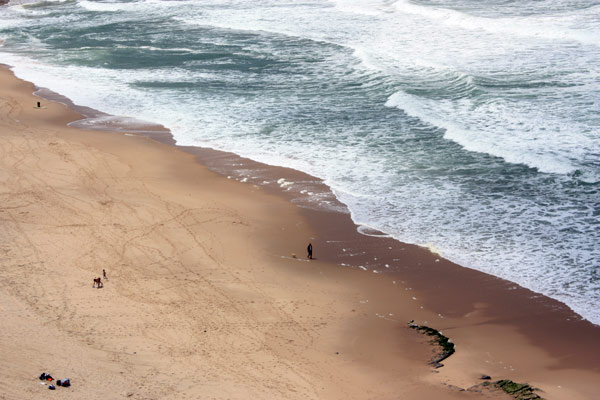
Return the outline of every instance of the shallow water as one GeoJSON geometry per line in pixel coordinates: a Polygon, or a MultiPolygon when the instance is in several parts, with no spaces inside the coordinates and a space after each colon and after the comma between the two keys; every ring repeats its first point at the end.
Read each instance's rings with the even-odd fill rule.
{"type": "Polygon", "coordinates": [[[591,321],[600,324],[600,68],[600,1],[407,1],[360,0],[265,1],[144,1],[110,2],[65,0],[7,7],[0,10],[0,62],[12,65],[18,76],[67,96],[77,103],[111,113],[160,123],[171,129],[178,144],[213,147],[274,165],[293,167],[324,179],[341,201],[348,205],[354,220],[408,242],[434,246],[446,257],[465,266],[503,277],[562,301],[591,321]]]}

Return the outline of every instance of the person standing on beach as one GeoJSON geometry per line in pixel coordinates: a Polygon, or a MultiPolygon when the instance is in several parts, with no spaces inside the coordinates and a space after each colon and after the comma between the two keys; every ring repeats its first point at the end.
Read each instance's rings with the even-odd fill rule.
{"type": "Polygon", "coordinates": [[[107,279],[107,277],[105,269],[103,269],[103,277],[106,281],[107,279]]]}
{"type": "Polygon", "coordinates": [[[313,248],[311,243],[310,242],[307,248],[308,256],[309,259],[312,259],[313,258],[312,253],[313,248]]]}

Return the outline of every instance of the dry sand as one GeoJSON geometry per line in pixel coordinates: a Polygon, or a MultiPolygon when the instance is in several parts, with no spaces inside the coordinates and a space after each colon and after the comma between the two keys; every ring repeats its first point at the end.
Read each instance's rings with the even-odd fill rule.
{"type": "MultiPolygon", "coordinates": [[[[462,288],[446,290],[454,296],[443,300],[426,290],[426,280],[406,274],[417,286],[409,290],[401,274],[372,274],[327,262],[327,257],[310,262],[303,258],[307,241],[322,245],[324,231],[303,211],[283,198],[251,185],[228,180],[202,167],[189,152],[139,136],[80,130],[65,125],[81,117],[63,105],[32,96],[33,85],[16,79],[8,69],[0,68],[0,309],[3,315],[0,336],[0,399],[37,399],[47,397],[85,399],[435,399],[510,398],[498,391],[460,391],[479,383],[481,374],[530,383],[545,390],[539,394],[548,399],[591,399],[600,392],[598,328],[581,321],[564,321],[566,328],[543,326],[547,314],[500,314],[490,311],[492,302],[464,300],[462,288]],[[410,318],[442,330],[457,344],[457,353],[444,362],[446,366],[435,371],[427,363],[434,350],[425,337],[406,327],[410,318]],[[50,392],[36,377],[47,371],[58,379],[71,377],[72,387],[50,392]],[[537,319],[545,331],[555,329],[540,343],[523,322],[537,319]],[[100,275],[105,268],[109,278],[102,289],[92,289],[92,279],[100,275]],[[450,303],[455,311],[441,317],[434,304],[450,303]],[[575,333],[576,340],[560,337],[564,331],[575,333]],[[564,345],[568,352],[552,352],[552,348],[564,345]],[[43,108],[33,107],[41,100],[43,108]]],[[[426,262],[436,256],[414,253],[426,262]]]]}

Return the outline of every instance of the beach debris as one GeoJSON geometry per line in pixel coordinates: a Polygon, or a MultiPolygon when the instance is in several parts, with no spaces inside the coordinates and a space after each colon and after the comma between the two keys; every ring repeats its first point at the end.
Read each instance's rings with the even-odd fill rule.
{"type": "Polygon", "coordinates": [[[492,378],[488,375],[482,375],[480,378],[480,379],[485,380],[489,380],[492,378]]]}
{"type": "Polygon", "coordinates": [[[54,385],[50,385],[49,384],[48,389],[53,390],[57,389],[56,388],[54,385]]]}
{"type": "Polygon", "coordinates": [[[57,381],[57,385],[60,386],[65,387],[69,387],[71,386],[69,377],[68,379],[67,377],[66,379],[60,380],[57,381]]]}
{"type": "MultiPolygon", "coordinates": [[[[494,382],[493,385],[501,389],[505,392],[509,394],[518,400],[544,400],[538,395],[533,391],[538,390],[526,383],[521,384],[515,382],[511,380],[506,379],[494,382]]],[[[484,384],[491,384],[488,382],[484,382],[484,384]]]]}
{"type": "Polygon", "coordinates": [[[40,376],[39,378],[40,380],[49,381],[53,381],[54,379],[50,374],[46,374],[44,371],[40,376]]]}
{"type": "Polygon", "coordinates": [[[294,253],[292,253],[291,256],[293,258],[297,258],[296,254],[294,253]]]}
{"type": "Polygon", "coordinates": [[[415,324],[413,319],[408,323],[409,327],[427,335],[433,337],[430,343],[437,344],[441,349],[440,353],[435,354],[433,358],[429,364],[435,368],[439,368],[444,365],[440,362],[451,356],[455,351],[455,346],[448,337],[444,336],[441,331],[436,330],[427,326],[415,324]]]}

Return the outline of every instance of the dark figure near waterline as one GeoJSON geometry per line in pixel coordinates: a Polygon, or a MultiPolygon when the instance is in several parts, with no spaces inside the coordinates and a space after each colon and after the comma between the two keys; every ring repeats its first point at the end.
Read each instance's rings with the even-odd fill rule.
{"type": "Polygon", "coordinates": [[[307,248],[308,256],[309,259],[312,259],[313,258],[312,253],[313,248],[311,243],[310,242],[307,248]]]}
{"type": "Polygon", "coordinates": [[[41,103],[39,102],[37,102],[37,108],[41,108],[41,103]]]}

